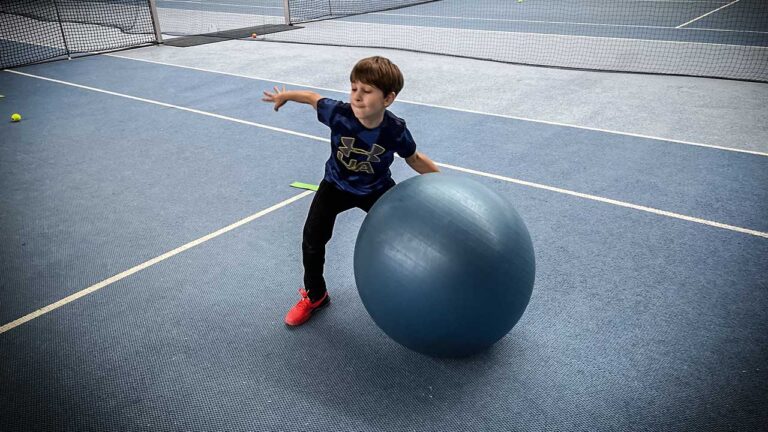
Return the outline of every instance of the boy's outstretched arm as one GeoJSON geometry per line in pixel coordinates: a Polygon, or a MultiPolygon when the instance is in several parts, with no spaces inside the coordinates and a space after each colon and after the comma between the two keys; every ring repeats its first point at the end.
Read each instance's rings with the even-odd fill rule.
{"type": "Polygon", "coordinates": [[[274,103],[274,110],[278,111],[286,102],[291,101],[308,104],[313,106],[313,108],[317,109],[317,102],[324,97],[314,92],[308,91],[296,91],[286,90],[283,85],[282,91],[278,86],[274,86],[274,93],[266,91],[263,92],[264,96],[261,101],[274,103]]]}
{"type": "Polygon", "coordinates": [[[417,151],[411,156],[405,159],[405,160],[410,167],[420,174],[423,174],[435,172],[439,172],[438,168],[431,159],[424,154],[417,151]]]}

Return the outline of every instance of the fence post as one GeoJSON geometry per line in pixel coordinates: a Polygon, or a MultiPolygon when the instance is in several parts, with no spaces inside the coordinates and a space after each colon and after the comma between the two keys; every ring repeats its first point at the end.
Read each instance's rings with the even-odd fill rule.
{"type": "Polygon", "coordinates": [[[159,18],[156,5],[156,0],[148,0],[149,2],[150,11],[152,19],[156,38],[158,43],[163,43],[162,35],[159,18]]]}

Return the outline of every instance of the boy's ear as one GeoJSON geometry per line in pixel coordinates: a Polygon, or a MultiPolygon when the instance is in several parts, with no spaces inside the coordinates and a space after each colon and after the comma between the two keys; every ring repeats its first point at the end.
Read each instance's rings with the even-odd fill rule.
{"type": "Polygon", "coordinates": [[[395,92],[390,92],[384,99],[384,103],[385,107],[387,107],[391,105],[394,101],[397,95],[395,92]]]}

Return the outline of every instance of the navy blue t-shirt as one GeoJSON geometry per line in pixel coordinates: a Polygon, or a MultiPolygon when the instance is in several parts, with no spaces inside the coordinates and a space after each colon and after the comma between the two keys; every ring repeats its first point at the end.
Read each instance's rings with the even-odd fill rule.
{"type": "Polygon", "coordinates": [[[331,128],[331,155],[326,164],[324,179],[342,190],[358,195],[365,195],[377,190],[391,182],[391,173],[389,168],[394,159],[394,152],[406,159],[416,153],[416,145],[404,121],[387,110],[381,124],[375,128],[369,129],[362,125],[355,116],[349,103],[323,98],[317,102],[318,120],[331,128]]]}

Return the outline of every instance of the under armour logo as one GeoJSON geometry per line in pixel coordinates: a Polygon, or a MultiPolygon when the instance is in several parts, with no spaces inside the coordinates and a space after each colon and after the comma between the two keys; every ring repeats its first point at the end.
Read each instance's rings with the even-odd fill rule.
{"type": "Polygon", "coordinates": [[[337,154],[337,159],[348,169],[355,172],[360,172],[373,173],[372,163],[376,163],[381,161],[378,156],[384,153],[386,149],[376,144],[373,145],[370,151],[354,147],[355,138],[349,137],[341,137],[339,148],[337,154]],[[366,155],[366,160],[349,159],[352,154],[366,155]]]}

